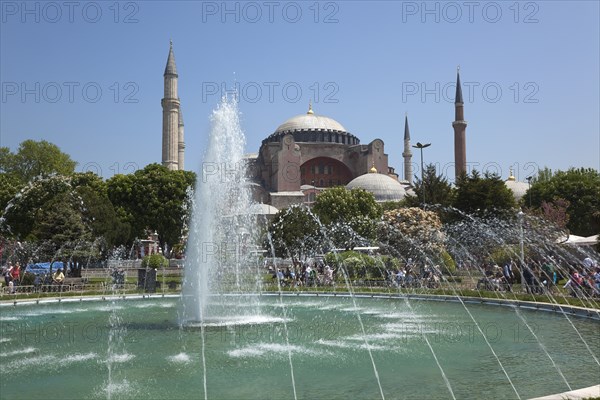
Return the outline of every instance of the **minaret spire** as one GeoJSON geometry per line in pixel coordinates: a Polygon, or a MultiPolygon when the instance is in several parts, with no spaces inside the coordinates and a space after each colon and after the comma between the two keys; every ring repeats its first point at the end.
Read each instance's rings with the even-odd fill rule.
{"type": "Polygon", "coordinates": [[[176,67],[172,41],[170,41],[170,47],[167,62],[164,73],[164,97],[161,101],[163,112],[162,141],[162,164],[170,170],[175,170],[180,169],[179,156],[184,151],[180,144],[180,131],[181,129],[181,141],[183,141],[183,130],[180,126],[180,100],[178,96],[178,76],[176,67]]]}
{"type": "Polygon", "coordinates": [[[170,44],[170,48],[168,56],[167,63],[165,69],[164,76],[171,75],[173,75],[178,76],[176,66],[175,58],[173,48],[173,43],[171,39],[170,44]]]}
{"type": "Polygon", "coordinates": [[[467,123],[464,119],[464,106],[460,78],[460,67],[457,67],[457,77],[455,103],[455,120],[452,124],[454,129],[455,159],[455,180],[463,173],[467,173],[466,156],[466,129],[467,123]]]}
{"type": "Polygon", "coordinates": [[[412,184],[413,175],[412,166],[412,155],[410,141],[410,136],[408,120],[407,113],[405,115],[404,142],[404,150],[402,154],[404,161],[404,180],[408,182],[410,186],[412,184]]]}
{"type": "Polygon", "coordinates": [[[459,72],[460,74],[460,66],[458,66],[457,69],[457,78],[456,89],[455,100],[455,104],[459,104],[457,103],[463,104],[463,99],[459,72]]]}

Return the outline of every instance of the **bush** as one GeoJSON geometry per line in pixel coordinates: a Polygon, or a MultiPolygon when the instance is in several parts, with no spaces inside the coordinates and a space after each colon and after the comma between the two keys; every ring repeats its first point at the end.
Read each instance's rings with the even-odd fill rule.
{"type": "MultiPolygon", "coordinates": [[[[517,261],[520,259],[520,245],[506,245],[504,246],[498,247],[491,251],[486,258],[486,263],[493,263],[502,266],[512,260],[517,261]]],[[[524,248],[525,258],[529,257],[530,253],[529,249],[526,247],[524,248]]]]}
{"type": "Polygon", "coordinates": [[[142,267],[145,268],[151,268],[155,269],[168,267],[169,263],[167,259],[162,255],[160,254],[154,254],[146,256],[145,256],[142,261],[142,267]]]}
{"type": "Polygon", "coordinates": [[[445,250],[443,250],[440,256],[443,262],[442,271],[444,274],[451,275],[455,273],[456,271],[456,264],[455,262],[449,253],[445,250]]]}
{"type": "Polygon", "coordinates": [[[399,267],[399,261],[392,257],[387,256],[375,257],[355,251],[346,251],[338,254],[334,253],[328,253],[325,257],[326,263],[336,269],[338,277],[342,277],[341,267],[345,268],[350,279],[367,278],[381,279],[384,275],[385,269],[394,270],[399,267]]]}
{"type": "Polygon", "coordinates": [[[30,286],[34,284],[35,276],[34,274],[27,272],[22,276],[21,281],[21,285],[26,286],[30,286]]]}

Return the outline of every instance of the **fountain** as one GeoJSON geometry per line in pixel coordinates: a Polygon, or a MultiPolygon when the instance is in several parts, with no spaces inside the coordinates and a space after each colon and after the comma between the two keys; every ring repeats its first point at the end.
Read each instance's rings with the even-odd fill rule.
{"type": "MultiPolygon", "coordinates": [[[[25,399],[72,398],[146,399],[150,398],[205,399],[321,398],[408,399],[437,398],[529,398],[598,384],[600,325],[598,312],[582,310],[577,314],[548,295],[549,305],[514,302],[513,293],[497,292],[490,300],[462,297],[463,288],[450,284],[449,295],[430,296],[415,288],[380,286],[375,291],[356,288],[346,270],[339,271],[345,278],[343,288],[324,291],[263,290],[263,268],[248,256],[258,236],[249,209],[250,197],[245,178],[243,154],[244,141],[235,100],[224,99],[213,115],[212,131],[197,186],[187,251],[182,295],[146,295],[134,300],[107,295],[108,302],[87,298],[63,298],[60,303],[41,300],[0,306],[0,392],[3,398],[25,399]]],[[[523,222],[506,223],[469,217],[446,228],[449,251],[466,262],[477,260],[484,239],[510,250],[515,260],[520,258],[520,246],[530,247],[572,263],[581,256],[561,250],[541,233],[528,237],[520,234],[523,222]]],[[[412,246],[420,261],[434,263],[433,256],[419,246],[412,246]]],[[[589,309],[599,309],[597,300],[589,297],[581,299],[589,309]]],[[[464,278],[479,271],[467,269],[464,278]]]]}
{"type": "MultiPolygon", "coordinates": [[[[182,297],[182,324],[191,325],[209,320],[218,320],[225,317],[230,309],[217,305],[209,307],[209,297],[213,294],[236,292],[240,294],[257,293],[256,280],[248,280],[256,273],[247,270],[248,264],[244,256],[252,244],[251,216],[247,212],[251,204],[249,191],[246,179],[246,167],[244,157],[245,138],[240,125],[236,99],[224,98],[212,116],[212,127],[207,148],[196,184],[196,189],[186,255],[185,272],[182,297]]],[[[256,304],[251,298],[243,300],[256,304]]]]}

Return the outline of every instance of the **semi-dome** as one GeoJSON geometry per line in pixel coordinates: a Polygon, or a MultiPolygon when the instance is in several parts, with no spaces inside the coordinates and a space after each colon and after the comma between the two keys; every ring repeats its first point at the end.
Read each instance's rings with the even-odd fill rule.
{"type": "Polygon", "coordinates": [[[256,203],[252,205],[251,205],[249,209],[249,213],[251,214],[262,215],[273,215],[278,214],[279,210],[271,205],[260,203],[256,203]]]}
{"type": "Polygon", "coordinates": [[[292,134],[296,142],[323,142],[338,143],[352,145],[361,143],[358,138],[348,132],[342,124],[335,120],[326,116],[315,114],[310,105],[307,113],[295,116],[287,120],[276,128],[274,133],[268,137],[262,142],[279,142],[286,134],[292,134]]]}
{"type": "Polygon", "coordinates": [[[514,199],[518,202],[521,198],[525,195],[529,188],[529,184],[528,183],[516,181],[516,179],[511,172],[510,176],[505,182],[506,187],[512,191],[514,199]]]}
{"type": "Polygon", "coordinates": [[[346,185],[347,189],[359,188],[372,192],[377,202],[396,201],[402,200],[406,195],[405,189],[399,181],[385,174],[371,172],[360,176],[354,179],[346,185]]]}

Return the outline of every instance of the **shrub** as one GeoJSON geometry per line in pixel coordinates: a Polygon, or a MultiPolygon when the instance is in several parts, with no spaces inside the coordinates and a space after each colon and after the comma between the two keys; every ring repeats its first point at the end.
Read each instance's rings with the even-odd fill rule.
{"type": "Polygon", "coordinates": [[[35,276],[34,274],[27,272],[22,276],[21,281],[21,285],[26,286],[30,286],[34,284],[35,276]]]}
{"type": "Polygon", "coordinates": [[[168,261],[163,255],[159,254],[154,254],[146,256],[145,256],[142,261],[142,267],[145,268],[151,268],[155,269],[168,267],[169,262],[168,261]]]}
{"type": "Polygon", "coordinates": [[[456,269],[456,264],[452,257],[451,256],[446,250],[443,250],[440,256],[443,262],[442,271],[444,274],[451,275],[455,273],[456,269]]]}

